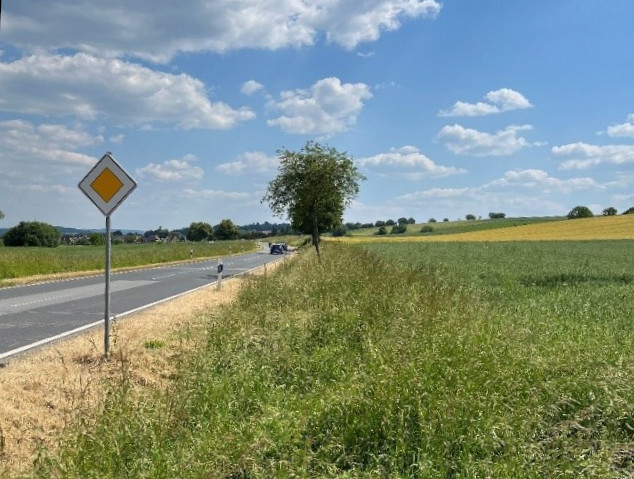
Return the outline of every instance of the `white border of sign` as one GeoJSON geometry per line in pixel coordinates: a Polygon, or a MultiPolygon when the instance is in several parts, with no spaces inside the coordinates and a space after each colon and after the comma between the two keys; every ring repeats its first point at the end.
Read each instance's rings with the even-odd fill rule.
{"type": "Polygon", "coordinates": [[[78,187],[95,205],[105,216],[109,216],[127,197],[132,191],[136,188],[137,184],[130,176],[115,160],[110,153],[106,153],[79,183],[78,187]],[[94,181],[107,167],[121,181],[123,185],[115,195],[106,203],[97,192],[93,189],[91,185],[94,181]]]}

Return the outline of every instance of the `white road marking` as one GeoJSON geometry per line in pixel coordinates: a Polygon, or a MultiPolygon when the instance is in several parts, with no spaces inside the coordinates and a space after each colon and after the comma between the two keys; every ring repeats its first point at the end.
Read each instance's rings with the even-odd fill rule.
{"type": "MultiPolygon", "coordinates": [[[[24,312],[35,307],[49,305],[55,305],[77,300],[88,298],[104,294],[104,284],[91,285],[69,288],[56,292],[39,293],[23,296],[19,298],[0,299],[0,316],[15,313],[24,312]]],[[[116,280],[111,283],[111,292],[116,292],[130,289],[154,283],[151,281],[140,281],[116,280]]]]}
{"type": "MultiPolygon", "coordinates": [[[[70,336],[95,327],[105,323],[103,318],[98,321],[64,332],[12,350],[4,353],[0,353],[0,361],[4,359],[47,344],[70,336]]],[[[212,282],[187,291],[138,307],[117,315],[113,318],[115,320],[174,299],[213,285],[217,285],[217,282],[212,282]]],[[[232,279],[240,275],[254,271],[267,265],[261,265],[256,267],[250,268],[231,276],[232,279]]],[[[131,283],[141,283],[140,282],[128,281],[131,283]]],[[[101,287],[104,285],[97,285],[101,287]]]]}

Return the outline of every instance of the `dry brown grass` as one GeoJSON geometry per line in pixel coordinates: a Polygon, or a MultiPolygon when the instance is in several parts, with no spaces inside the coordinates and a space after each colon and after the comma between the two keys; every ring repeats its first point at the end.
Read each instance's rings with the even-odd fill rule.
{"type": "MultiPolygon", "coordinates": [[[[98,412],[107,379],[121,378],[125,374],[137,388],[161,387],[168,382],[178,357],[197,346],[204,336],[203,315],[215,307],[232,302],[246,279],[235,279],[224,282],[221,292],[212,286],[181,297],[127,317],[114,324],[111,336],[111,358],[105,361],[103,353],[103,327],[10,360],[0,372],[0,476],[4,467],[11,475],[31,467],[39,447],[50,450],[56,447],[61,434],[79,413],[98,412]],[[160,347],[148,347],[150,342],[160,347]],[[181,334],[188,331],[192,334],[181,334]]],[[[275,266],[269,265],[268,272],[275,266]]]]}

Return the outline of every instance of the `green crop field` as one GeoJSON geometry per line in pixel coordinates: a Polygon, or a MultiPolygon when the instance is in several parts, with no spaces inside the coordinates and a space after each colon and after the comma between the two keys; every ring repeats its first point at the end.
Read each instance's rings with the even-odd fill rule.
{"type": "Polygon", "coordinates": [[[137,392],[123,384],[113,383],[102,413],[94,422],[81,419],[67,431],[59,455],[40,454],[33,477],[311,478],[316,477],[359,478],[625,478],[634,475],[634,317],[634,278],[630,259],[634,241],[475,243],[325,243],[321,265],[310,251],[283,266],[280,273],[252,280],[232,306],[206,315],[207,347],[193,355],[177,358],[179,369],[169,390],[137,392]]]}

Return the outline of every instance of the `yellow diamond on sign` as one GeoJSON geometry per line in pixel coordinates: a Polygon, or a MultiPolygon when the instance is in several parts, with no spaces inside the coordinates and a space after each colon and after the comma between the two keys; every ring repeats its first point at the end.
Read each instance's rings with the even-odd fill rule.
{"type": "Polygon", "coordinates": [[[109,152],[100,159],[78,185],[79,189],[95,204],[104,215],[109,216],[130,193],[136,188],[137,184],[114,159],[109,152]]]}
{"type": "Polygon", "coordinates": [[[91,184],[92,189],[106,202],[109,202],[112,197],[120,190],[123,185],[122,181],[108,168],[105,168],[95,179],[91,184]]]}

